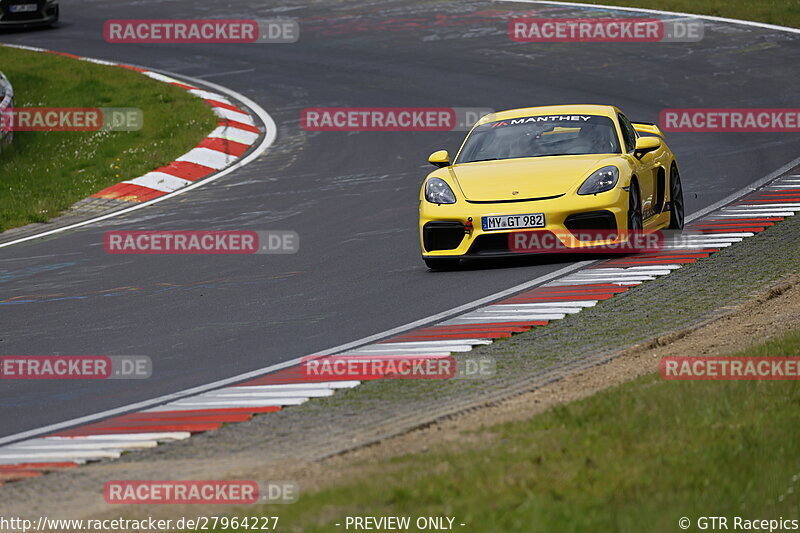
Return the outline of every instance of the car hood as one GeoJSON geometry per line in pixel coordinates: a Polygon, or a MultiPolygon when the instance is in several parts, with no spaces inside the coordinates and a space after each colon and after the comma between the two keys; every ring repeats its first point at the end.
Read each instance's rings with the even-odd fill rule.
{"type": "Polygon", "coordinates": [[[479,201],[483,202],[545,198],[563,195],[578,185],[593,171],[608,164],[613,164],[615,158],[606,154],[588,154],[590,155],[536,157],[456,164],[449,169],[468,201],[479,201]]]}

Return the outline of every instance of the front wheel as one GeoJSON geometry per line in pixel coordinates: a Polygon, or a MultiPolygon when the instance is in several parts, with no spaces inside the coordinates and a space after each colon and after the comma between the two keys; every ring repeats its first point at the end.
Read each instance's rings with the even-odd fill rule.
{"type": "Polygon", "coordinates": [[[641,231],[643,228],[643,218],[641,204],[641,198],[637,182],[632,181],[629,190],[629,202],[627,218],[629,231],[641,231]]]}
{"type": "Polygon", "coordinates": [[[459,259],[445,258],[424,258],[425,263],[429,269],[434,270],[443,271],[448,270],[452,270],[457,268],[459,264],[459,259]]]}
{"type": "Polygon", "coordinates": [[[684,204],[681,181],[677,166],[673,165],[671,169],[670,180],[670,220],[669,229],[674,229],[681,230],[684,226],[684,204]]]}

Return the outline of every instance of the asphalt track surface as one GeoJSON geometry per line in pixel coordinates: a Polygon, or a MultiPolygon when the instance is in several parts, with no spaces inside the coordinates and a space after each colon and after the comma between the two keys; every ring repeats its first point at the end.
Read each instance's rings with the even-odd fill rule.
{"type": "MultiPolygon", "coordinates": [[[[662,107],[796,107],[800,38],[775,31],[708,23],[702,43],[521,44],[512,42],[505,31],[508,13],[564,17],[601,12],[596,10],[485,2],[285,2],[279,7],[252,1],[124,1],[74,0],[62,6],[63,23],[55,30],[1,34],[0,40],[161,69],[222,84],[252,99],[271,113],[278,126],[278,140],[259,160],[207,186],[147,208],[102,223],[0,250],[0,355],[149,355],[155,363],[153,378],[141,381],[4,381],[0,387],[0,437],[170,393],[323,350],[429,316],[557,270],[575,259],[559,257],[472,263],[459,272],[431,273],[420,260],[416,230],[417,188],[429,169],[427,155],[437,148],[457,149],[464,132],[309,133],[298,127],[301,109],[320,106],[400,107],[486,107],[497,109],[564,103],[609,103],[619,106],[634,120],[656,122],[662,107]],[[102,29],[106,19],[268,18],[280,15],[300,19],[301,40],[292,45],[129,45],[104,43],[102,29]],[[103,253],[103,233],[108,230],[236,229],[298,231],[301,252],[282,256],[111,256],[103,253]]],[[[667,138],[681,165],[688,213],[702,209],[798,157],[800,135],[780,133],[672,133],[667,138]]]]}

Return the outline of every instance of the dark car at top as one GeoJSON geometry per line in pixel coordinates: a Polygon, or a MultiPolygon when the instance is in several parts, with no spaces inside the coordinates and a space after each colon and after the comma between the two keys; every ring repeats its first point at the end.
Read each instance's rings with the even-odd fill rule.
{"type": "Polygon", "coordinates": [[[58,0],[0,0],[0,29],[13,28],[23,28],[32,27],[49,26],[57,22],[59,18],[59,5],[58,0]]]}

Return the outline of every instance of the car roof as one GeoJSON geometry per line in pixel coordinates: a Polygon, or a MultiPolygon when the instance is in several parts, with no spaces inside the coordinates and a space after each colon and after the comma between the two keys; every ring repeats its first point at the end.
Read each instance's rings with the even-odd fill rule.
{"type": "Polygon", "coordinates": [[[560,105],[520,108],[501,111],[489,114],[481,118],[476,125],[503,120],[513,119],[531,116],[554,115],[570,115],[581,114],[607,116],[614,119],[620,111],[615,106],[591,104],[571,104],[569,105],[560,105]]]}

